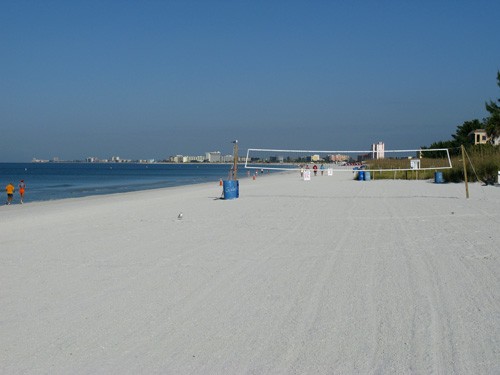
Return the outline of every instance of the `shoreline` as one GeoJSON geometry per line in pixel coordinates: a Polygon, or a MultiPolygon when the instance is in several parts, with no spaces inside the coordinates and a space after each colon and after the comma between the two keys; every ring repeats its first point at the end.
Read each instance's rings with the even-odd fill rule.
{"type": "MultiPolygon", "coordinates": [[[[120,192],[108,192],[97,194],[91,194],[83,196],[77,197],[67,197],[55,199],[36,200],[32,201],[29,200],[29,194],[26,194],[24,204],[20,204],[18,200],[14,200],[10,207],[15,206],[23,206],[27,205],[30,206],[37,203],[48,202],[54,202],[62,200],[67,200],[88,198],[93,197],[104,197],[114,195],[120,195],[130,193],[135,193],[152,191],[165,189],[169,189],[184,188],[189,186],[198,185],[210,185],[217,184],[222,190],[222,186],[219,186],[219,181],[215,181],[211,182],[196,182],[184,184],[175,184],[171,186],[151,187],[144,188],[131,190],[120,192]]],[[[287,171],[277,171],[270,173],[265,173],[264,176],[278,175],[281,174],[292,173],[287,171]]],[[[253,176],[249,176],[245,173],[242,177],[238,177],[238,181],[250,180],[253,176]]],[[[17,188],[14,197],[18,198],[19,194],[17,188]]],[[[8,206],[4,204],[0,204],[0,210],[2,206],[8,206]]],[[[262,178],[262,175],[260,175],[256,178],[262,178]]]]}
{"type": "MultiPolygon", "coordinates": [[[[12,163],[0,165],[0,179],[6,185],[12,181],[25,180],[28,186],[24,200],[25,204],[41,201],[46,201],[86,196],[103,195],[131,191],[152,190],[160,188],[188,185],[209,182],[218,182],[221,178],[226,179],[229,169],[228,165],[157,165],[153,166],[120,164],[111,167],[107,164],[66,164],[38,165],[31,167],[26,164],[16,165],[12,163]]],[[[17,190],[12,204],[20,204],[17,190]]],[[[240,179],[248,178],[245,170],[244,174],[240,174],[240,179]]]]}

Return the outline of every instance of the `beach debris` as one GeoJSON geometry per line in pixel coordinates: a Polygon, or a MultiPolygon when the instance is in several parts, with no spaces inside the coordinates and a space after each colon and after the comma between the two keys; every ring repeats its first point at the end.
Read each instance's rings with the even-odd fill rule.
{"type": "Polygon", "coordinates": [[[181,220],[183,218],[183,214],[184,213],[180,212],[177,218],[179,220],[181,220]]]}

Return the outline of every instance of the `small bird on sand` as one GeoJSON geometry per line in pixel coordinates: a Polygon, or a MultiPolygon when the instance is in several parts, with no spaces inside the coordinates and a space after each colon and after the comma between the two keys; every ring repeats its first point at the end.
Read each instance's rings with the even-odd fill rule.
{"type": "Polygon", "coordinates": [[[178,218],[177,216],[178,220],[181,220],[183,217],[183,213],[181,213],[183,212],[179,213],[178,218]]]}

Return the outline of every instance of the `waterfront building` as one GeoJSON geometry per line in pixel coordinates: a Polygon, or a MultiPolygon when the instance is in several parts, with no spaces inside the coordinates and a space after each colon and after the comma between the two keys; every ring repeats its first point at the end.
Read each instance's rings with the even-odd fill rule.
{"type": "Polygon", "coordinates": [[[182,161],[183,163],[200,162],[204,162],[204,160],[205,160],[203,156],[184,156],[182,161]]]}
{"type": "Polygon", "coordinates": [[[372,155],[371,158],[374,159],[384,159],[385,146],[383,142],[380,142],[376,144],[372,144],[371,151],[372,155]]]}
{"type": "Polygon", "coordinates": [[[220,162],[221,160],[221,156],[219,151],[215,152],[206,152],[206,155],[205,160],[211,163],[216,162],[220,162]]]}
{"type": "Polygon", "coordinates": [[[338,154],[334,155],[327,155],[326,160],[330,162],[348,161],[349,160],[349,156],[347,155],[338,154]]]}
{"type": "Polygon", "coordinates": [[[232,155],[225,155],[220,157],[220,162],[225,163],[230,163],[234,162],[234,156],[232,155]]]}

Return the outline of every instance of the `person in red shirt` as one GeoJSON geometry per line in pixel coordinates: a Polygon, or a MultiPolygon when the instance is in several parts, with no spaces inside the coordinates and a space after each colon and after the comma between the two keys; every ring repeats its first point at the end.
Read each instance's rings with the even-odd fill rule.
{"type": "Polygon", "coordinates": [[[315,177],[317,174],[317,170],[318,168],[316,164],[313,166],[314,173],[315,177]]]}

